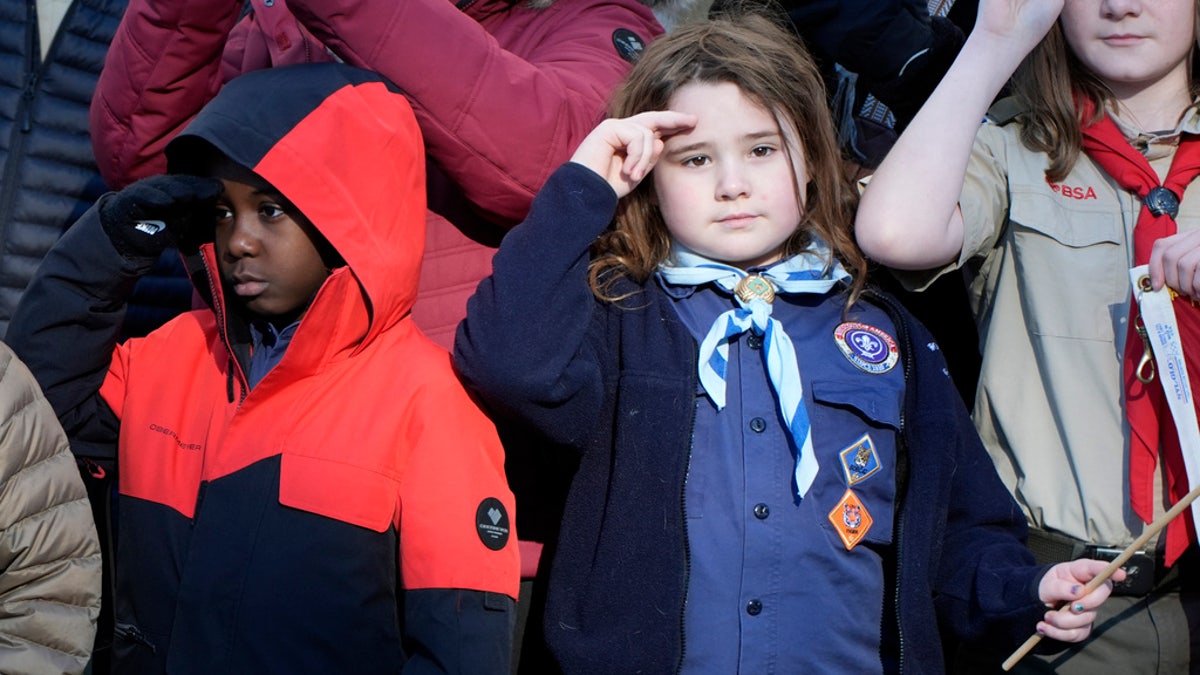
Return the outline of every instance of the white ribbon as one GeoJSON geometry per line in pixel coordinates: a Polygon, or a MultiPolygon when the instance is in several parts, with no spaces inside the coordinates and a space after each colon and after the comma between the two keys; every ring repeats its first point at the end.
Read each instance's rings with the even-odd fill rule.
{"type": "MultiPolygon", "coordinates": [[[[1197,420],[1193,392],[1186,366],[1170,290],[1165,286],[1157,291],[1143,290],[1142,281],[1149,276],[1147,264],[1130,269],[1130,276],[1135,298],[1139,306],[1142,321],[1152,348],[1157,378],[1163,389],[1178,435],[1190,487],[1200,486],[1200,425],[1197,420]]],[[[1200,527],[1200,499],[1192,503],[1193,524],[1200,527]]]]}

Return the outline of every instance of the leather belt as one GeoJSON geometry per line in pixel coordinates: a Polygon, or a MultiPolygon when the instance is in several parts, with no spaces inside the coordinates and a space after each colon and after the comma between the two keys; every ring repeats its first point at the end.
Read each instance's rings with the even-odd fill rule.
{"type": "MultiPolygon", "coordinates": [[[[1054,564],[1084,558],[1106,561],[1112,561],[1123,552],[1124,547],[1097,545],[1053,532],[1030,528],[1028,535],[1027,546],[1040,564],[1054,564]]],[[[1123,567],[1128,575],[1124,581],[1114,582],[1113,595],[1142,597],[1146,595],[1176,570],[1163,567],[1161,558],[1152,551],[1141,550],[1136,552],[1123,567]]]]}

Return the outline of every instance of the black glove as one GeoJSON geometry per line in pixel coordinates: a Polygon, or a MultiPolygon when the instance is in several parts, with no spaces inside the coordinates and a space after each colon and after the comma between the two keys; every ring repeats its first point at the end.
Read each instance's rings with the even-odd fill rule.
{"type": "Polygon", "coordinates": [[[118,192],[105,197],[99,206],[99,217],[102,225],[117,251],[128,260],[157,259],[164,249],[173,244],[170,229],[176,236],[204,223],[212,224],[216,199],[224,189],[222,183],[214,178],[172,174],[151,176],[138,181],[118,192]]]}

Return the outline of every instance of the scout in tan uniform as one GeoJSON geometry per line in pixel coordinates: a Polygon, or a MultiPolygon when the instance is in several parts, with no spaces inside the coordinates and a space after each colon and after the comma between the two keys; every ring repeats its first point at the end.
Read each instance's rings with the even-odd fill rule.
{"type": "MultiPolygon", "coordinates": [[[[983,363],[973,416],[1000,473],[1032,523],[1030,546],[1044,562],[1106,556],[1130,543],[1145,527],[1129,499],[1129,429],[1124,409],[1122,364],[1129,325],[1130,289],[1126,270],[1134,263],[1133,231],[1143,212],[1143,202],[1082,149],[1079,104],[1107,112],[1115,127],[1164,181],[1181,138],[1200,132],[1189,67],[1195,47],[1196,0],[1035,0],[983,0],[975,30],[946,78],[885,160],[864,193],[856,225],[860,245],[872,258],[903,271],[909,285],[918,289],[949,270],[965,270],[980,332],[983,363]],[[1015,97],[996,104],[981,127],[986,110],[1026,54],[1030,55],[1013,79],[1015,97]]],[[[1190,630],[1185,612],[1200,615],[1194,584],[1197,552],[1194,544],[1167,568],[1163,542],[1136,559],[1136,572],[1100,612],[1093,641],[1072,649],[1025,659],[1017,671],[1072,673],[1187,673],[1198,630],[1190,630]]],[[[1200,190],[1193,181],[1185,189],[1175,219],[1179,233],[1156,242],[1150,268],[1157,286],[1166,283],[1185,296],[1200,297],[1196,276],[1200,254],[1200,190]]],[[[1161,513],[1166,502],[1160,468],[1154,479],[1154,512],[1161,513]]]]}

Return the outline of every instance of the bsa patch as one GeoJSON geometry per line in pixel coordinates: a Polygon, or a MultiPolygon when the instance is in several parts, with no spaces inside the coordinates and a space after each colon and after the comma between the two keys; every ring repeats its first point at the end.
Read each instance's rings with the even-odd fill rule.
{"type": "Polygon", "coordinates": [[[640,57],[645,47],[643,40],[636,34],[629,29],[619,28],[612,33],[612,42],[619,56],[628,62],[635,63],[640,57]]]}
{"type": "Polygon", "coordinates": [[[839,454],[848,486],[853,486],[875,473],[881,468],[880,461],[870,436],[866,434],[852,445],[842,450],[839,454]]]}
{"type": "Polygon", "coordinates": [[[847,489],[842,498],[828,516],[835,529],[838,533],[847,550],[851,550],[863,539],[873,523],[872,518],[853,490],[847,489]]]}
{"type": "Polygon", "coordinates": [[[477,508],[476,519],[477,533],[484,545],[491,550],[502,550],[508,541],[510,532],[509,517],[503,504],[499,499],[489,497],[483,500],[477,508]]]}
{"type": "Polygon", "coordinates": [[[834,333],[835,342],[849,361],[861,370],[873,374],[881,374],[890,371],[898,361],[898,349],[894,339],[881,329],[866,324],[855,322],[846,322],[837,326],[834,333]]]}

